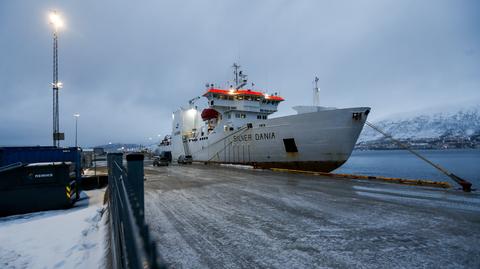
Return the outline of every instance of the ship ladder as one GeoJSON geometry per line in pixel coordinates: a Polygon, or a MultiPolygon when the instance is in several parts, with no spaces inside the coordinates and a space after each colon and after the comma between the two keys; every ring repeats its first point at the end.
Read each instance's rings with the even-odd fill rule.
{"type": "MultiPolygon", "coordinates": [[[[235,132],[215,142],[214,144],[222,141],[226,141],[226,139],[236,134],[241,134],[250,128],[248,126],[244,126],[235,132]]],[[[219,156],[221,152],[225,151],[228,146],[232,146],[231,145],[233,142],[233,140],[230,141],[224,145],[224,147],[214,154],[212,156],[208,161],[211,161],[216,157],[220,160],[219,156]]]]}
{"type": "Polygon", "coordinates": [[[428,159],[412,149],[411,148],[408,144],[402,142],[394,138],[389,134],[379,128],[371,123],[367,121],[364,123],[387,138],[391,140],[399,146],[405,149],[411,153],[432,166],[438,170],[452,179],[458,184],[462,187],[463,191],[468,192],[472,191],[471,190],[472,183],[464,179],[463,179],[447,170],[439,165],[434,163],[428,159]]]}
{"type": "Polygon", "coordinates": [[[183,136],[182,139],[184,150],[185,156],[187,156],[191,155],[190,153],[190,149],[188,143],[188,138],[185,136],[183,136]]]}

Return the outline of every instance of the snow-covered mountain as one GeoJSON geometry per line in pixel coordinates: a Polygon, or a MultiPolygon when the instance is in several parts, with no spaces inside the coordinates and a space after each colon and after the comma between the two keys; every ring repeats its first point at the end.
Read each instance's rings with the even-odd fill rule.
{"type": "MultiPolygon", "coordinates": [[[[480,103],[467,106],[438,107],[425,110],[393,115],[378,121],[372,123],[395,138],[402,139],[439,138],[444,136],[453,137],[469,137],[475,134],[480,134],[480,103]]],[[[363,142],[376,140],[382,138],[383,136],[368,126],[365,126],[359,138],[358,142],[363,142]]]]}

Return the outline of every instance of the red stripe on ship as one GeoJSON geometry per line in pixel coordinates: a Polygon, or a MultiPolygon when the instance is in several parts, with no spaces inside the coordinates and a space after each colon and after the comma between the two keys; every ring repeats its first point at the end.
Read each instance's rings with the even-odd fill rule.
{"type": "Polygon", "coordinates": [[[255,91],[249,90],[251,89],[233,91],[221,89],[213,88],[207,91],[203,96],[205,96],[209,93],[213,93],[227,95],[243,95],[260,96],[264,97],[264,98],[269,100],[284,101],[284,98],[274,95],[266,95],[261,92],[255,91]]]}

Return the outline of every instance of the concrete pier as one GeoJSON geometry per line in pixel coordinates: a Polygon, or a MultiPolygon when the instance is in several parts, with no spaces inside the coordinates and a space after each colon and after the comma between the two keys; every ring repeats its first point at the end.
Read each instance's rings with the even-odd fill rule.
{"type": "Polygon", "coordinates": [[[145,204],[146,218],[158,243],[159,254],[174,267],[195,268],[251,268],[256,267],[303,268],[480,268],[480,197],[478,193],[464,193],[460,191],[426,187],[418,187],[358,180],[340,180],[327,177],[259,170],[194,164],[195,165],[159,167],[145,166],[145,204]]]}

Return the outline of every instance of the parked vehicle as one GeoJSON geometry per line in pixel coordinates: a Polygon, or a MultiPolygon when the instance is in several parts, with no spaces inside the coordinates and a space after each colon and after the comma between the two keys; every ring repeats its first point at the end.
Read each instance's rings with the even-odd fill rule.
{"type": "Polygon", "coordinates": [[[192,164],[192,156],[190,155],[180,155],[177,161],[180,164],[192,164]]]}
{"type": "Polygon", "coordinates": [[[166,158],[168,161],[169,162],[171,163],[172,161],[172,156],[171,151],[163,151],[160,153],[160,157],[166,158]]]}
{"type": "Polygon", "coordinates": [[[169,159],[164,156],[154,156],[153,161],[153,166],[168,166],[169,164],[169,159]]]}

